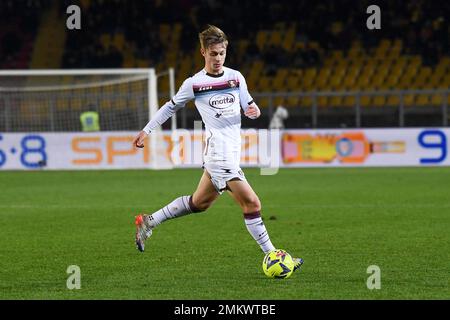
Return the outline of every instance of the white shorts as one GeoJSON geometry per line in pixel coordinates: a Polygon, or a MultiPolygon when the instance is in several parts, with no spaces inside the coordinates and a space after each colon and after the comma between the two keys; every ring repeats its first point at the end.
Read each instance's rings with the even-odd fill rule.
{"type": "Polygon", "coordinates": [[[211,180],[215,188],[219,194],[222,194],[227,188],[226,182],[236,178],[242,181],[246,181],[245,175],[239,165],[222,161],[209,161],[204,163],[202,167],[208,172],[211,177],[211,180]]]}

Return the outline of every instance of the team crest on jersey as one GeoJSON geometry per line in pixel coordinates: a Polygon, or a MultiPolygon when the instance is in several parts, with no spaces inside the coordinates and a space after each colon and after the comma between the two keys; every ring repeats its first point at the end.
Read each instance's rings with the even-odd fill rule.
{"type": "Polygon", "coordinates": [[[228,83],[230,88],[235,88],[237,85],[236,80],[229,80],[228,83]]]}

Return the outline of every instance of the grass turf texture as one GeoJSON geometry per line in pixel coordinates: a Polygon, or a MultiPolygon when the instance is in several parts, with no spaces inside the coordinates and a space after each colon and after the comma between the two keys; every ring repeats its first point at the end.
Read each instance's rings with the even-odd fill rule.
{"type": "Polygon", "coordinates": [[[139,253],[134,246],[134,214],[155,211],[178,196],[191,194],[198,183],[202,170],[142,171],[22,172],[0,172],[0,299],[445,299],[449,299],[450,237],[450,168],[356,168],[328,169],[283,169],[275,176],[261,176],[256,168],[243,170],[262,201],[265,222],[274,245],[305,259],[303,270],[284,280],[266,279],[261,267],[263,255],[245,227],[240,209],[226,193],[206,212],[169,221],[157,228],[147,245],[145,253],[139,253]],[[81,290],[67,290],[68,265],[78,265],[81,269],[81,290]],[[369,265],[378,265],[381,270],[381,290],[369,290],[366,285],[369,265]]]}

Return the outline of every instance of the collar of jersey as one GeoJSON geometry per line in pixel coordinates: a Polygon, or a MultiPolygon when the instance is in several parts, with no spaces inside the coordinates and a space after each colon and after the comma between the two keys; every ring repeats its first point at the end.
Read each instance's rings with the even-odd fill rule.
{"type": "Polygon", "coordinates": [[[206,75],[211,77],[218,78],[223,76],[224,75],[224,71],[222,71],[222,73],[216,75],[214,74],[209,73],[205,70],[206,75]]]}

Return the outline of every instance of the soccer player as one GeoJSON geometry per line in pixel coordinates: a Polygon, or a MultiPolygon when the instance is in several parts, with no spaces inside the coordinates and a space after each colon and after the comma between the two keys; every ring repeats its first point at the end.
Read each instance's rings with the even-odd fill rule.
{"type": "MultiPolygon", "coordinates": [[[[137,216],[135,222],[137,228],[135,238],[137,249],[143,253],[146,239],[152,235],[152,230],[167,220],[207,210],[223,192],[227,191],[242,209],[246,226],[249,232],[259,245],[264,253],[275,250],[261,216],[261,204],[258,197],[248,182],[239,164],[241,147],[241,106],[245,115],[251,119],[257,119],[261,113],[248,91],[245,79],[240,72],[224,66],[228,41],[223,31],[212,25],[199,34],[202,55],[205,61],[205,68],[193,76],[186,79],[177,93],[172,99],[163,105],[133,141],[135,147],[142,148],[146,136],[167,120],[178,110],[184,107],[187,102],[193,99],[205,125],[207,139],[203,157],[204,161],[203,167],[204,171],[196,190],[191,196],[187,195],[179,197],[164,207],[152,214],[142,214],[137,216]]],[[[294,258],[296,271],[304,261],[300,258],[294,258]]]]}

